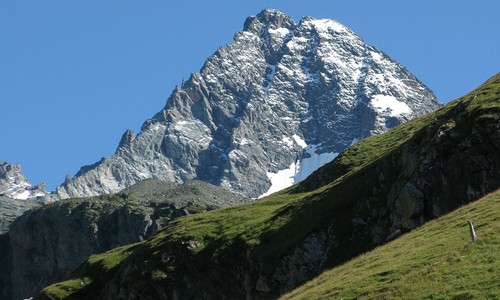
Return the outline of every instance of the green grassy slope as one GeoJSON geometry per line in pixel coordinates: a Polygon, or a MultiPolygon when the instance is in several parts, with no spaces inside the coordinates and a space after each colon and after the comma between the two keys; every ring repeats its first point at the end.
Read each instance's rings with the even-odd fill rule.
{"type": "Polygon", "coordinates": [[[410,121],[382,135],[369,138],[348,149],[333,162],[320,169],[302,183],[251,204],[203,213],[178,219],[147,241],[124,248],[91,257],[75,271],[73,279],[47,288],[40,295],[39,299],[56,299],[62,296],[73,298],[102,298],[114,289],[125,289],[124,293],[141,293],[142,299],[155,299],[174,290],[184,298],[195,297],[189,291],[200,290],[214,298],[223,295],[229,298],[257,297],[272,298],[288,288],[273,277],[285,257],[301,246],[305,239],[313,234],[332,231],[335,241],[319,268],[331,268],[373,248],[390,233],[393,205],[388,199],[401,190],[405,183],[422,184],[425,197],[424,209],[409,220],[416,224],[434,218],[433,212],[438,211],[432,201],[437,199],[443,212],[456,208],[500,187],[496,170],[500,169],[500,160],[496,135],[486,142],[479,142],[490,137],[489,130],[497,134],[500,117],[500,73],[476,90],[433,113],[410,121]],[[421,149],[429,145],[433,147],[434,161],[432,166],[425,165],[426,157],[416,151],[416,159],[407,159],[409,148],[421,149]],[[473,168],[475,156],[489,158],[494,170],[473,168]],[[427,168],[429,182],[421,182],[420,171],[415,165],[427,168]],[[382,240],[374,242],[373,229],[377,227],[383,228],[382,240]],[[255,279],[249,288],[245,287],[246,274],[255,279]],[[253,288],[264,280],[269,287],[270,293],[260,284],[261,289],[253,288]],[[441,185],[443,175],[450,176],[445,183],[452,187],[441,185]],[[355,224],[354,219],[362,220],[355,224]]]}
{"type": "Polygon", "coordinates": [[[282,299],[392,299],[396,298],[419,299],[500,299],[500,192],[499,190],[473,203],[463,207],[437,220],[429,222],[420,228],[398,239],[350,261],[343,265],[327,271],[289,294],[285,295],[282,299]],[[471,240],[466,220],[473,221],[478,239],[474,244],[471,240]]]}
{"type": "Polygon", "coordinates": [[[170,243],[180,252],[179,246],[195,241],[188,249],[199,256],[195,259],[202,265],[202,261],[212,255],[214,248],[225,249],[240,241],[251,247],[259,245],[261,242],[259,238],[263,231],[272,231],[282,223],[269,222],[275,213],[286,204],[295,202],[302,198],[301,196],[273,195],[266,200],[254,204],[237,206],[231,208],[216,210],[204,213],[202,217],[190,216],[178,219],[170,224],[167,230],[161,230],[152,238],[144,242],[115,249],[111,251],[91,256],[75,271],[74,278],[68,281],[53,285],[42,291],[41,298],[55,299],[97,297],[104,284],[114,276],[120,269],[120,265],[147,259],[148,263],[144,270],[146,274],[142,274],[140,278],[155,281],[160,284],[175,267],[166,262],[162,254],[169,251],[164,249],[171,248],[170,243]]]}

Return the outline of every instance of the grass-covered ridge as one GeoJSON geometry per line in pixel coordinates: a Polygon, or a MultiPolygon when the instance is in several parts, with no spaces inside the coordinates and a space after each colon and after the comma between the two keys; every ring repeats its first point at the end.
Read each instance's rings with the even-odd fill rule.
{"type": "MultiPolygon", "coordinates": [[[[414,159],[403,158],[412,147],[418,149],[431,144],[438,160],[432,173],[441,167],[445,173],[462,160],[460,155],[465,152],[463,161],[474,155],[486,155],[497,153],[495,146],[476,144],[468,139],[476,128],[494,128],[500,119],[500,75],[497,74],[478,89],[431,114],[412,120],[382,135],[369,138],[355,145],[344,152],[333,162],[324,166],[302,183],[263,199],[255,203],[179,218],[149,240],[135,245],[132,251],[119,253],[98,255],[90,258],[95,262],[112,255],[120,257],[121,263],[105,272],[85,272],[85,263],[75,273],[75,278],[89,278],[95,282],[106,282],[111,277],[122,285],[143,291],[145,299],[154,299],[155,294],[146,294],[157,289],[170,291],[174,286],[179,292],[187,277],[192,280],[209,295],[224,295],[229,298],[241,298],[246,295],[241,283],[245,281],[245,272],[251,273],[262,284],[265,280],[275,296],[283,287],[273,277],[285,257],[301,246],[305,239],[313,234],[329,231],[335,236],[335,245],[330,248],[322,263],[321,268],[332,268],[372,248],[384,240],[391,229],[391,211],[394,205],[388,202],[391,193],[397,195],[408,180],[420,180],[411,166],[427,159],[416,154],[414,159]],[[378,243],[373,240],[372,232],[376,226],[380,227],[382,240],[378,243]],[[135,278],[147,278],[139,282],[135,278]]],[[[439,190],[441,182],[435,181],[430,194],[450,195],[444,202],[452,209],[476,198],[464,196],[459,186],[451,192],[439,190]],[[460,202],[455,202],[455,196],[460,196],[460,202]]],[[[82,295],[95,295],[102,292],[88,285],[81,288],[78,293],[82,295]]],[[[41,299],[56,298],[53,285],[44,290],[41,299]]],[[[430,208],[416,218],[432,218],[428,211],[433,209],[431,198],[430,208]]],[[[264,298],[274,295],[266,294],[264,298]]]]}
{"type": "Polygon", "coordinates": [[[74,278],[65,282],[55,284],[42,291],[41,298],[56,299],[80,299],[80,297],[97,296],[103,286],[99,283],[108,280],[118,271],[119,263],[125,264],[130,261],[147,259],[149,261],[147,275],[152,280],[162,281],[171,269],[168,264],[162,263],[165,259],[162,255],[168,243],[174,243],[180,245],[188,245],[189,250],[202,256],[216,244],[219,248],[229,247],[236,240],[241,240],[251,247],[260,244],[259,236],[262,232],[270,229],[269,220],[273,213],[286,204],[294,201],[293,197],[282,195],[273,195],[265,201],[250,205],[243,205],[230,208],[211,211],[201,217],[193,215],[175,220],[166,228],[160,231],[152,238],[144,242],[115,249],[104,253],[91,256],[75,271],[74,278]]]}
{"type": "Polygon", "coordinates": [[[500,271],[500,192],[494,192],[476,202],[461,208],[437,220],[429,222],[420,228],[394,241],[350,261],[343,265],[327,271],[289,294],[285,295],[283,299],[421,299],[497,299],[500,295],[499,275],[500,271]],[[473,221],[478,239],[474,244],[470,237],[467,220],[473,221]]]}

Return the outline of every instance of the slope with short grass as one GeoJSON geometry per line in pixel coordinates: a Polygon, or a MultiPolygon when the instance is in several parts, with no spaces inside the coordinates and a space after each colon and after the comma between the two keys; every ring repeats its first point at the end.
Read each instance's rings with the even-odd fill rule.
{"type": "Polygon", "coordinates": [[[500,299],[500,190],[436,220],[432,221],[394,241],[375,249],[340,266],[327,271],[303,286],[284,296],[283,299],[392,299],[396,298],[417,299],[500,299]],[[472,220],[478,239],[474,243],[469,233],[467,220],[472,220]]]}

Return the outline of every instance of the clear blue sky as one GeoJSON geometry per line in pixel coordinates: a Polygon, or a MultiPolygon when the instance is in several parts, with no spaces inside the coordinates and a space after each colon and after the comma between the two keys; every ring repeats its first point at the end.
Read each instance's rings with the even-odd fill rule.
{"type": "Polygon", "coordinates": [[[220,46],[230,43],[235,32],[241,30],[246,17],[269,7],[280,9],[298,21],[303,16],[336,19],[356,32],[364,39],[404,65],[436,93],[441,102],[447,102],[466,93],[500,70],[500,25],[499,21],[500,1],[424,0],[419,1],[379,0],[257,1],[176,1],[154,0],[139,1],[119,0],[58,0],[0,0],[0,107],[1,123],[0,160],[21,163],[25,174],[33,185],[45,181],[50,190],[63,181],[66,174],[74,175],[82,165],[90,164],[114,153],[122,133],[129,128],[137,132],[143,122],[161,109],[175,86],[201,68],[204,60],[220,46]]]}

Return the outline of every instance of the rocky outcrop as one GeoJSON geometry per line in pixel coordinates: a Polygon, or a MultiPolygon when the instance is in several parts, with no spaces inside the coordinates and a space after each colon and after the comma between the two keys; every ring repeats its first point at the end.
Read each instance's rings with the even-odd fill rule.
{"type": "Polygon", "coordinates": [[[11,223],[19,216],[39,202],[42,202],[51,197],[46,191],[44,183],[35,186],[31,185],[22,172],[20,165],[0,161],[0,234],[1,234],[7,231],[11,223]]]}
{"type": "Polygon", "coordinates": [[[333,20],[305,17],[298,23],[279,11],[268,9],[246,20],[243,30],[235,34],[233,42],[219,49],[207,60],[201,69],[173,91],[164,108],[152,118],[146,121],[135,138],[131,130],[125,133],[115,154],[93,165],[85,167],[72,178],[57,188],[57,194],[62,198],[94,195],[115,192],[146,178],[158,178],[166,181],[181,182],[192,179],[202,180],[254,198],[271,193],[304,179],[317,168],[357,141],[374,134],[378,134],[412,118],[434,110],[440,106],[432,92],[402,66],[377,49],[367,44],[351,30],[333,20]]]}
{"type": "Polygon", "coordinates": [[[123,147],[125,147],[131,143],[132,143],[135,138],[135,133],[131,130],[127,130],[122,136],[118,146],[118,148],[117,150],[123,147]]]}
{"type": "Polygon", "coordinates": [[[16,165],[11,163],[5,162],[0,161],[0,196],[4,196],[13,199],[25,200],[27,199],[42,200],[42,198],[48,195],[45,189],[45,184],[43,183],[35,186],[31,185],[22,172],[20,165],[16,165]]]}
{"type": "Polygon", "coordinates": [[[72,271],[89,255],[102,252],[119,246],[144,240],[177,217],[202,211],[248,202],[248,198],[231,193],[203,182],[189,182],[182,185],[151,180],[147,180],[117,194],[81,199],[73,199],[40,206],[25,213],[13,223],[9,232],[1,236],[0,254],[4,255],[0,261],[1,276],[0,289],[1,299],[23,299],[34,295],[46,285],[68,278],[72,271]]]}
{"type": "MultiPolygon", "coordinates": [[[[291,290],[295,287],[320,273],[328,257],[328,254],[332,248],[337,246],[336,239],[332,225],[327,228],[317,233],[313,233],[304,239],[303,243],[295,248],[292,253],[286,256],[281,259],[281,264],[274,272],[272,278],[266,286],[270,285],[274,287],[279,286],[282,292],[291,290]]],[[[266,290],[259,290],[257,284],[255,290],[259,292],[270,293],[272,289],[266,290]]],[[[264,282],[261,278],[261,282],[264,282]]]]}

